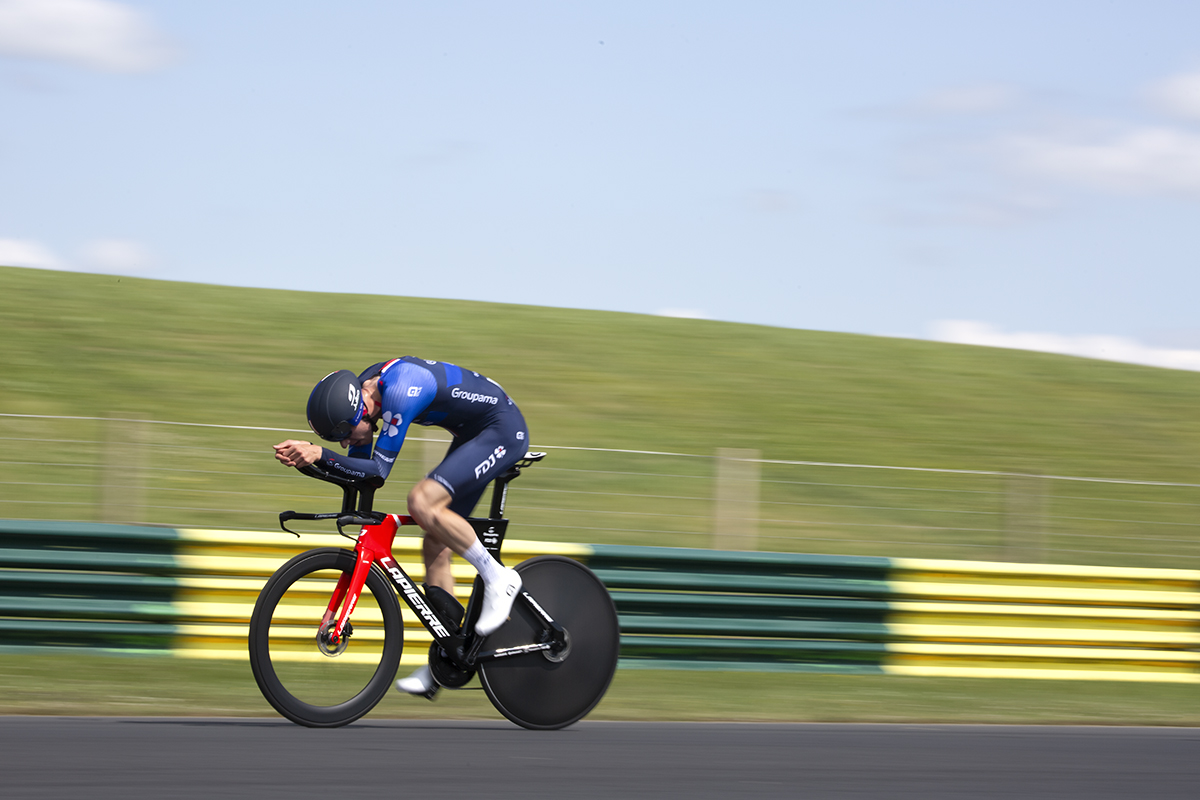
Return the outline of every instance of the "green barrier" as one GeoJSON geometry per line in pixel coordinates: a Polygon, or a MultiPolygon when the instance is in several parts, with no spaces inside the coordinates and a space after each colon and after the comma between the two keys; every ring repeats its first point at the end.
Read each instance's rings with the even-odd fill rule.
{"type": "MultiPolygon", "coordinates": [[[[1181,681],[1200,683],[1200,572],[717,551],[676,548],[589,546],[508,540],[505,559],[511,564],[545,552],[566,555],[588,563],[608,586],[620,615],[622,668],[795,670],[908,675],[1181,681]]],[[[103,524],[0,520],[0,626],[7,651],[84,648],[109,652],[166,653],[187,658],[246,659],[246,624],[266,577],[295,552],[325,546],[351,547],[351,541],[333,534],[307,534],[300,540],[282,533],[157,528],[103,524]]],[[[405,608],[405,664],[423,662],[431,637],[405,608]]],[[[423,578],[418,537],[399,537],[393,552],[415,580],[423,578]]],[[[455,564],[459,598],[465,601],[474,572],[468,565],[455,564]]]]}
{"type": "Polygon", "coordinates": [[[722,551],[677,548],[596,546],[586,561],[609,588],[620,614],[622,666],[642,668],[729,668],[733,665],[762,669],[855,672],[882,672],[886,650],[890,560],[881,558],[722,551]]]}

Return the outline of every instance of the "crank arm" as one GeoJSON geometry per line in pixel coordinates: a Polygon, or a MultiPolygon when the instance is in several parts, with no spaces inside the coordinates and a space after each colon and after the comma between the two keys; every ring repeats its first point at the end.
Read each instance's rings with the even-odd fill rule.
{"type": "Polygon", "coordinates": [[[525,604],[541,621],[546,631],[552,638],[554,643],[561,645],[565,642],[566,636],[565,629],[546,612],[527,591],[521,590],[520,598],[525,604]]]}
{"type": "Polygon", "coordinates": [[[476,661],[491,660],[527,654],[553,650],[554,644],[550,642],[524,645],[503,648],[499,648],[495,650],[482,652],[477,655],[476,661]]]}

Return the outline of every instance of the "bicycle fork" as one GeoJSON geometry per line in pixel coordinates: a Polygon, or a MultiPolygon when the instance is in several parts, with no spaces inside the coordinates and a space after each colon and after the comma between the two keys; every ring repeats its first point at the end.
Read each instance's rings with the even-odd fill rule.
{"type": "Polygon", "coordinates": [[[345,639],[353,633],[349,620],[364,587],[372,564],[378,561],[407,602],[424,620],[433,623],[430,630],[437,636],[439,628],[442,635],[449,636],[436,616],[419,595],[406,575],[391,556],[391,549],[398,526],[416,523],[411,517],[392,514],[384,517],[381,523],[362,526],[355,548],[356,563],[352,574],[343,573],[340,577],[322,619],[321,634],[330,645],[344,647],[345,639]],[[329,627],[336,614],[337,624],[329,627]],[[414,606],[414,596],[418,602],[414,606]]]}

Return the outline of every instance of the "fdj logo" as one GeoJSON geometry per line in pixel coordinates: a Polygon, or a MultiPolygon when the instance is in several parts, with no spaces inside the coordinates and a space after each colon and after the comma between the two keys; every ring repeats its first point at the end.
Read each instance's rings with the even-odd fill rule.
{"type": "Polygon", "coordinates": [[[407,389],[407,397],[418,397],[421,393],[421,387],[417,386],[412,386],[407,389]]]}
{"type": "Polygon", "coordinates": [[[492,468],[496,464],[497,460],[504,457],[506,453],[506,449],[502,446],[497,446],[490,457],[475,467],[475,477],[480,477],[492,468]]]}

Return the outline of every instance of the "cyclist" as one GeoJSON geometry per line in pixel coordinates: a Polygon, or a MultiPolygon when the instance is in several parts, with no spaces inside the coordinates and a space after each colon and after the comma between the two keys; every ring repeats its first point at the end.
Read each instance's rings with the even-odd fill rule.
{"type": "MultiPolygon", "coordinates": [[[[288,440],[274,446],[276,459],[290,468],[317,464],[352,477],[386,479],[397,457],[410,424],[441,426],[455,436],[442,462],[408,493],[408,511],[424,531],[423,550],[427,584],[454,593],[450,551],[459,554],[475,567],[484,580],[485,592],[475,633],[484,636],[501,627],[522,584],[517,571],[501,566],[484,547],[465,518],[470,514],[489,482],[523,457],[529,447],[526,423],[519,409],[496,381],[452,364],[408,356],[374,364],[358,375],[344,369],[331,373],[315,385],[307,405],[308,424],[320,438],[348,447],[346,456],[309,441],[288,440]],[[372,446],[375,431],[380,434],[372,446]]],[[[427,664],[396,684],[400,691],[432,698],[438,687],[427,664]]]]}

